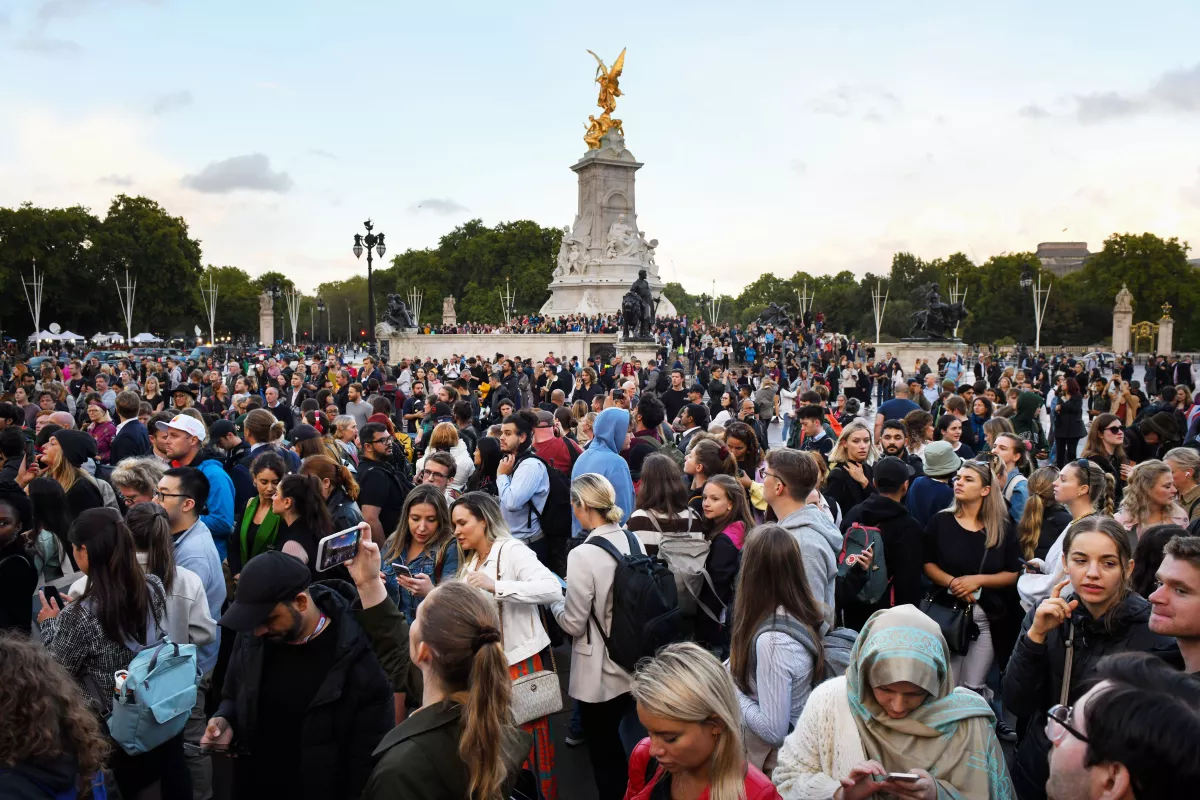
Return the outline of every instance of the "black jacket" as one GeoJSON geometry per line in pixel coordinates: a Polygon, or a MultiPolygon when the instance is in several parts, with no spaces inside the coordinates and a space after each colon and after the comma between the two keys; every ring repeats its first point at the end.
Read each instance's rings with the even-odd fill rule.
{"type": "Polygon", "coordinates": [[[841,526],[843,534],[856,522],[862,526],[879,528],[883,541],[883,554],[876,553],[876,562],[883,555],[891,585],[891,591],[885,594],[877,606],[868,607],[852,601],[843,611],[844,625],[859,630],[870,615],[878,609],[907,604],[918,605],[923,596],[921,583],[923,575],[922,527],[912,516],[905,505],[881,494],[876,493],[869,496],[861,503],[853,507],[844,515],[841,526]]]}
{"type": "Polygon", "coordinates": [[[1035,549],[1034,557],[1038,559],[1044,559],[1052,545],[1063,532],[1072,520],[1072,515],[1068,509],[1057,503],[1053,503],[1044,509],[1039,539],[1035,549]]]}
{"type": "Polygon", "coordinates": [[[1176,667],[1182,668],[1182,659],[1174,639],[1149,631],[1150,602],[1139,595],[1131,593],[1107,615],[1109,620],[1094,620],[1081,604],[1066,624],[1049,632],[1044,643],[1038,644],[1028,638],[1027,633],[1034,619],[1036,608],[1030,610],[1023,621],[1020,635],[1001,681],[1005,709],[1029,721],[1020,745],[1012,775],[1018,796],[1025,800],[1044,798],[1048,769],[1049,743],[1045,735],[1045,712],[1059,701],[1065,663],[1065,642],[1070,626],[1074,625],[1074,657],[1067,704],[1075,703],[1088,689],[1100,659],[1108,655],[1132,651],[1149,652],[1163,658],[1176,667]]]}
{"type": "MultiPolygon", "coordinates": [[[[438,800],[468,797],[466,766],[459,754],[459,742],[461,738],[461,704],[446,701],[411,715],[386,735],[370,755],[380,759],[362,791],[363,800],[390,800],[397,798],[416,800],[438,800]]],[[[386,601],[369,609],[359,609],[356,613],[396,691],[420,695],[419,671],[411,667],[408,656],[408,627],[402,614],[392,602],[386,601]]],[[[508,775],[502,795],[508,798],[532,746],[532,736],[515,728],[504,749],[508,775]]]]}
{"type": "Polygon", "coordinates": [[[1056,408],[1055,437],[1061,439],[1079,439],[1087,436],[1087,430],[1083,422],[1083,409],[1082,398],[1078,396],[1073,396],[1065,401],[1059,403],[1056,408]]]}
{"type": "MultiPolygon", "coordinates": [[[[369,639],[350,609],[356,597],[352,586],[342,581],[313,584],[309,590],[315,604],[332,620],[334,634],[338,637],[335,662],[306,712],[302,745],[291,768],[305,770],[305,799],[359,798],[374,763],[373,751],[394,723],[393,693],[388,678],[372,650],[369,639]]],[[[260,682],[271,678],[262,674],[265,642],[252,634],[238,633],[228,668],[220,706],[216,715],[228,720],[238,741],[251,742],[256,725],[260,682]]],[[[237,772],[256,766],[250,758],[235,766],[235,785],[249,776],[237,772]]],[[[270,769],[290,768],[284,765],[272,765],[270,769]]]]}
{"type": "Polygon", "coordinates": [[[112,441],[110,448],[110,464],[116,465],[125,458],[147,456],[151,455],[153,451],[147,429],[139,419],[132,419],[122,425],[112,441]]]}
{"type": "Polygon", "coordinates": [[[862,464],[863,471],[868,483],[864,489],[850,474],[843,463],[839,463],[830,470],[826,479],[826,493],[836,501],[843,516],[849,513],[852,508],[867,499],[875,490],[872,480],[872,467],[867,463],[862,464]]]}

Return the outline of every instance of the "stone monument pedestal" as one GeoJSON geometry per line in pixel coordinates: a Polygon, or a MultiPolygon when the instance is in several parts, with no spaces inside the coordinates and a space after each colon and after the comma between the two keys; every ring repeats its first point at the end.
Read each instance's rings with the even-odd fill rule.
{"type": "Polygon", "coordinates": [[[1158,323],[1157,353],[1161,355],[1170,355],[1173,351],[1173,330],[1174,320],[1165,313],[1158,323]]]}
{"type": "Polygon", "coordinates": [[[1133,318],[1132,295],[1124,285],[1116,297],[1113,314],[1112,351],[1118,355],[1123,355],[1132,350],[1132,330],[1133,318]]]}
{"type": "Polygon", "coordinates": [[[273,298],[265,292],[259,296],[260,301],[259,322],[259,345],[272,346],[275,340],[274,331],[274,325],[273,298]]]}
{"type": "Polygon", "coordinates": [[[624,361],[628,362],[635,358],[644,364],[648,363],[657,356],[659,345],[652,339],[631,339],[619,339],[616,345],[616,352],[624,361]]]}
{"type": "Polygon", "coordinates": [[[883,342],[874,345],[877,359],[882,358],[889,352],[898,360],[906,377],[915,373],[915,364],[918,359],[928,360],[931,366],[936,366],[937,359],[944,354],[948,357],[965,354],[968,346],[963,341],[954,339],[930,339],[926,340],[908,339],[893,343],[883,342]]]}
{"type": "MultiPolygon", "coordinates": [[[[664,286],[654,259],[657,240],[646,238],[637,220],[634,190],[636,171],[643,166],[625,147],[623,135],[615,128],[605,133],[599,149],[589,150],[571,169],[578,175],[578,208],[573,225],[565,229],[550,288],[551,296],[541,308],[542,315],[555,316],[574,314],[615,314],[620,311],[622,299],[638,276],[638,271],[645,269],[653,296],[661,297],[664,286]]],[[[657,310],[657,316],[676,316],[676,308],[663,296],[657,310]]]]}

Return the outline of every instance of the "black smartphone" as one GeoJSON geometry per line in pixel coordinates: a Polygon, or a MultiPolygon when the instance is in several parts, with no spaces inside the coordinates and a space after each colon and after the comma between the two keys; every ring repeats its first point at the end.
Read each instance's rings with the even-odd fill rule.
{"type": "Polygon", "coordinates": [[[47,603],[53,608],[55,603],[59,609],[63,608],[65,604],[57,587],[53,585],[46,585],[40,588],[46,599],[47,603]]]}

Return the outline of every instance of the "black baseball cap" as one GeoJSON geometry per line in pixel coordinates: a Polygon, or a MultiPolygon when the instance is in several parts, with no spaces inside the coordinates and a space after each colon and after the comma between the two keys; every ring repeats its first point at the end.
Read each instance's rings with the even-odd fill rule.
{"type": "Polygon", "coordinates": [[[890,456],[881,459],[873,465],[873,480],[876,487],[879,491],[891,492],[900,489],[915,473],[912,467],[898,457],[890,456]]]}
{"type": "Polygon", "coordinates": [[[228,435],[236,433],[236,426],[232,421],[221,419],[214,422],[209,429],[209,435],[210,441],[216,441],[228,435]]]}
{"type": "Polygon", "coordinates": [[[266,622],[277,604],[290,601],[311,584],[311,574],[309,568],[299,560],[280,551],[267,551],[248,560],[241,571],[233,602],[219,620],[219,624],[235,631],[249,633],[266,622]]]}

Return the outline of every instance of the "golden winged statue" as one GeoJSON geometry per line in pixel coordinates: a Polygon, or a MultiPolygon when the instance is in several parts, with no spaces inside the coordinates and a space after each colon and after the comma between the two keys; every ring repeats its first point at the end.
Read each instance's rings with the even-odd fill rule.
{"type": "Polygon", "coordinates": [[[611,67],[606,67],[602,59],[590,49],[586,51],[596,59],[598,64],[595,80],[600,86],[597,104],[602,110],[600,117],[589,116],[588,129],[584,137],[589,149],[600,149],[600,140],[610,129],[615,128],[623,134],[621,121],[612,119],[611,115],[615,110],[617,97],[623,96],[619,86],[619,79],[622,74],[626,49],[623,50],[611,67]]]}

